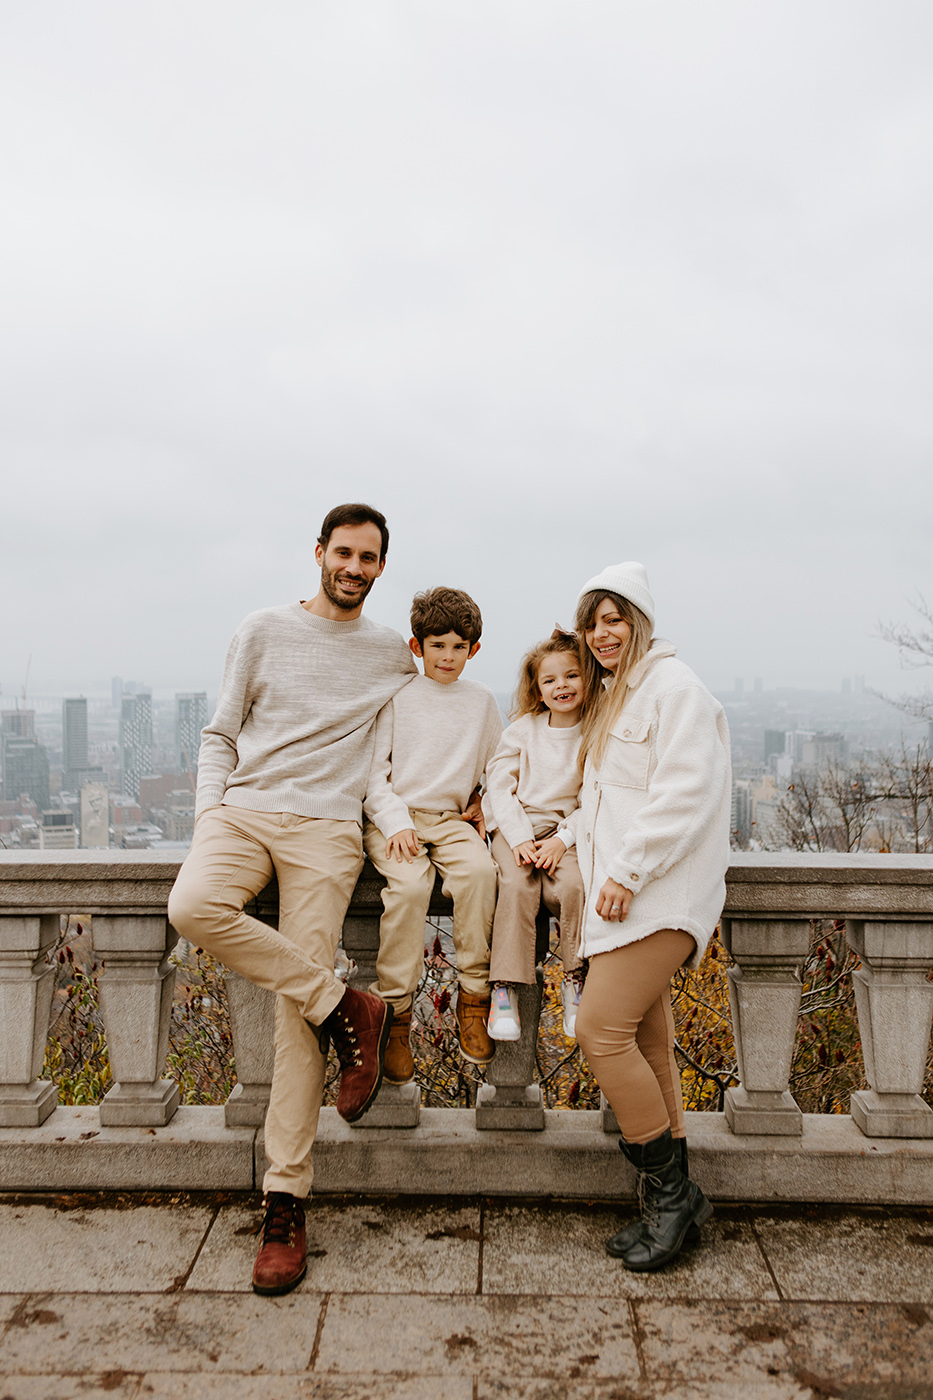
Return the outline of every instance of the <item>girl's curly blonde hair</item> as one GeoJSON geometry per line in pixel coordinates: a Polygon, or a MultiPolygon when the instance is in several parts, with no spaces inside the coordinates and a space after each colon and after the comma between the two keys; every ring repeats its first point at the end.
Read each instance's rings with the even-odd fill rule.
{"type": "Polygon", "coordinates": [[[547,656],[562,653],[572,655],[581,667],[581,677],[583,673],[580,646],[576,635],[572,632],[556,627],[549,638],[538,643],[527,652],[520,665],[518,681],[509,717],[514,721],[527,714],[538,714],[547,710],[538,685],[538,673],[541,662],[547,656]]]}

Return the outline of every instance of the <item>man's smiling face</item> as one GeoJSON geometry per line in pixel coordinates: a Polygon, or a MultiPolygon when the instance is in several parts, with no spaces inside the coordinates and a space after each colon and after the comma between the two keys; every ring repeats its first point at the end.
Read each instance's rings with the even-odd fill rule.
{"type": "Polygon", "coordinates": [[[340,526],[333,530],[325,550],[318,544],[315,549],[315,557],[321,568],[321,590],[333,607],[343,614],[358,614],[373,584],[383,571],[385,560],[380,557],[382,538],[379,528],[372,521],[357,525],[340,526]]]}

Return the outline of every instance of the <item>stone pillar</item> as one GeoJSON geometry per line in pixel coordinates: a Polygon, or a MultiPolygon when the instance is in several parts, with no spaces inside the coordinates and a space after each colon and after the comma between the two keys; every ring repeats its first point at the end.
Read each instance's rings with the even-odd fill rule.
{"type": "Polygon", "coordinates": [[[227,1127],[262,1127],[269,1104],[274,1060],[274,1038],[275,994],[254,984],[228,968],[224,973],[233,1044],[237,1081],[225,1104],[225,1122],[227,1127]]]}
{"type": "Polygon", "coordinates": [[[866,1075],[871,1088],[851,1094],[850,1109],[854,1122],[868,1137],[933,1138],[933,1110],[920,1098],[933,1023],[933,984],[927,978],[933,962],[933,922],[848,920],[847,940],[862,959],[862,968],[852,973],[866,1075]]]}
{"type": "Polygon", "coordinates": [[[496,1055],[486,1069],[486,1083],[479,1087],[475,1112],[475,1127],[480,1130],[544,1130],[545,1122],[542,1090],[534,1081],[535,1056],[542,1000],[543,970],[537,966],[535,985],[517,985],[517,991],[521,1036],[517,1042],[496,1041],[496,1055]]]}
{"type": "Polygon", "coordinates": [[[810,920],[722,918],[721,939],[737,964],[728,971],[732,1017],[740,1080],[740,1087],[729,1089],[725,1097],[725,1117],[733,1133],[741,1135],[801,1135],[802,1114],[788,1087],[802,990],[800,970],[810,945],[810,920]]]}
{"type": "Polygon", "coordinates": [[[45,1054],[55,973],[54,966],[46,963],[46,955],[58,937],[60,923],[59,914],[5,915],[0,918],[0,1103],[0,1127],[38,1127],[52,1113],[57,1103],[57,1088],[53,1083],[39,1079],[45,1054]]]}
{"type": "MultiPolygon", "coordinates": [[[[403,1085],[384,1083],[368,1111],[351,1126],[358,1128],[407,1128],[419,1126],[421,1110],[421,1090],[416,1081],[403,1085]]],[[[351,914],[345,919],[341,941],[347,956],[357,964],[349,979],[350,984],[355,990],[366,991],[376,978],[376,960],[379,944],[379,914],[357,915],[351,914]]]]}
{"type": "Polygon", "coordinates": [[[168,957],[178,937],[164,915],[95,915],[92,922],[93,946],[105,966],[99,977],[100,1002],[114,1084],[100,1105],[100,1119],[102,1126],[163,1126],[170,1121],[179,1103],[179,1088],[173,1081],[160,1078],[168,1046],[175,972],[168,957]]]}

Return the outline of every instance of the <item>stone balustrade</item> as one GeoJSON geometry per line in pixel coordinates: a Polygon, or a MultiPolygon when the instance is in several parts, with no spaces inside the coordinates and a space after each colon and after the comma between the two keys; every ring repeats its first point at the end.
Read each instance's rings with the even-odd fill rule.
{"type": "MultiPolygon", "coordinates": [[[[726,1094],[725,1114],[692,1115],[691,1139],[716,1138],[707,1185],[733,1197],[788,1193],[773,1163],[794,1160],[811,1197],[820,1176],[799,1156],[835,1135],[845,1151],[829,1151],[830,1179],[847,1182],[842,1158],[854,1166],[846,1199],[858,1198],[854,1158],[878,1151],[881,1197],[933,1202],[933,1112],[920,1097],[933,1017],[933,858],[923,855],[736,854],[728,875],[721,937],[734,962],[728,974],[740,1083],[726,1094]],[[860,958],[855,991],[868,1088],[852,1095],[851,1116],[827,1125],[802,1114],[788,1088],[802,986],[800,976],[814,918],[846,919],[847,939],[860,958]],[[916,1187],[904,1185],[914,1168],[923,1168],[916,1187]]],[[[116,1152],[145,1140],[182,1144],[195,1132],[187,1167],[159,1184],[222,1184],[207,1165],[249,1150],[254,1179],[262,1164],[261,1132],[272,1069],[272,997],[229,973],[228,991],[238,1082],[223,1109],[178,1109],[178,1087],[163,1077],[175,971],[169,958],[176,939],[164,912],[179,863],[177,852],[0,852],[0,1186],[21,1185],[22,1155],[33,1142],[45,1184],[75,1185],[76,1164],[56,1174],[54,1142],[64,1162],[76,1142],[105,1137],[116,1152]],[[97,1109],[57,1109],[55,1088],[40,1079],[55,977],[46,956],[57,940],[60,914],[92,915],[92,937],[99,962],[101,1010],[115,1084],[97,1109]]],[[[421,1110],[418,1086],[385,1086],[371,1109],[351,1131],[324,1112],[316,1162],[340,1162],[341,1189],[392,1190],[377,1143],[406,1143],[430,1153],[431,1168],[393,1188],[428,1191],[446,1151],[462,1152],[466,1141],[489,1186],[508,1177],[508,1153],[516,1153],[516,1190],[536,1190],[525,1130],[534,1130],[551,1189],[594,1194],[593,1180],[575,1166],[588,1151],[614,1179],[613,1114],[545,1110],[532,1072],[542,987],[521,989],[522,1040],[500,1045],[473,1110],[421,1110]]],[[[343,948],[356,964],[354,983],[365,987],[374,978],[381,880],[368,865],[358,883],[344,927],[343,948]]],[[[278,913],[274,883],[253,904],[255,915],[273,924],[278,913]]],[[[451,912],[437,886],[431,913],[451,912]]],[[[469,1189],[463,1174],[448,1190],[469,1189]]],[[[539,929],[539,952],[546,943],[546,923],[539,929]]]]}

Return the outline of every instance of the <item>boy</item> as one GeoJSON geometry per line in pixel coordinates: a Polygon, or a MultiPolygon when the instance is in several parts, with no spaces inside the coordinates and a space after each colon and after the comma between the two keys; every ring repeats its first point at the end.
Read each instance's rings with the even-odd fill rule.
{"type": "Polygon", "coordinates": [[[411,652],[424,663],[424,671],[398,693],[378,717],[374,763],[364,809],[367,819],[363,837],[366,853],[388,882],[384,891],[376,983],[370,988],[390,1004],[395,1013],[386,1054],[384,1076],[389,1083],[408,1083],[415,1075],[409,1040],[412,998],[423,971],[425,922],[437,868],[454,906],[453,933],[459,985],[456,1013],[460,1050],[465,1059],[480,1065],[490,1062],[496,1050],[486,1031],[490,1004],[489,947],[496,896],[496,870],[486,846],[477,788],[500,737],[502,724],[496,700],[487,686],[461,677],[466,664],[479,650],[483,619],[475,602],[461,590],[439,587],[416,595],[411,609],[411,652]]]}

